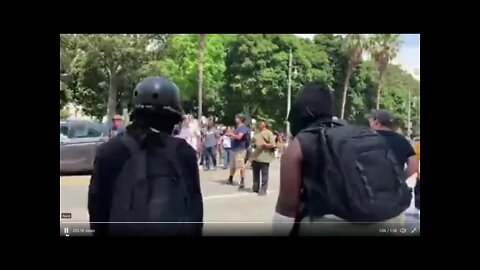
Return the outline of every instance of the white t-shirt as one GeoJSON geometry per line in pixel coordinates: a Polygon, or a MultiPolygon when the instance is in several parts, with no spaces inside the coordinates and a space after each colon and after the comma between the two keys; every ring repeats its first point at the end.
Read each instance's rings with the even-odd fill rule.
{"type": "Polygon", "coordinates": [[[200,136],[200,132],[194,123],[190,123],[188,127],[184,126],[182,126],[180,132],[178,136],[179,137],[183,139],[196,151],[198,150],[197,139],[198,136],[200,136]]]}
{"type": "Polygon", "coordinates": [[[223,147],[226,148],[231,148],[231,138],[225,135],[222,136],[223,143],[223,147]]]}

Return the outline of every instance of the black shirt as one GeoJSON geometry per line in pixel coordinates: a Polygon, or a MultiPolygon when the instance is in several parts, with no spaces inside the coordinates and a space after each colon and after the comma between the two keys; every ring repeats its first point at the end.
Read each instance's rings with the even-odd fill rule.
{"type": "MultiPolygon", "coordinates": [[[[116,179],[126,161],[130,158],[130,152],[118,136],[101,145],[98,149],[90,182],[88,197],[88,209],[90,217],[90,222],[105,222],[109,220],[111,203],[116,179]]],[[[196,221],[203,221],[203,207],[196,153],[194,149],[184,140],[179,138],[171,138],[177,141],[177,155],[184,170],[186,180],[188,181],[187,186],[192,195],[192,199],[196,208],[195,212],[197,217],[196,221]]],[[[107,234],[108,224],[104,223],[91,223],[91,228],[95,231],[94,235],[103,235],[107,234]]],[[[199,224],[199,234],[202,229],[202,224],[199,224]]]]}
{"type": "Polygon", "coordinates": [[[393,151],[398,161],[403,165],[407,162],[409,157],[415,155],[415,151],[408,140],[400,134],[396,132],[387,130],[378,130],[376,131],[386,139],[387,143],[393,151]]]}

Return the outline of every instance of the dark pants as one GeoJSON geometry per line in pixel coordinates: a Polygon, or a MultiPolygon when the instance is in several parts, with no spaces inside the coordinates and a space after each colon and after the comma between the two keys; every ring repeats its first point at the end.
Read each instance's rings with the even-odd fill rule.
{"type": "Polygon", "coordinates": [[[204,163],[205,153],[204,155],[205,149],[204,149],[200,151],[199,152],[199,158],[200,162],[199,164],[201,167],[204,163]]]}
{"type": "Polygon", "coordinates": [[[216,147],[205,147],[204,154],[204,166],[206,169],[210,169],[210,163],[214,164],[213,165],[213,168],[216,168],[217,165],[216,160],[216,147]]]}
{"type": "Polygon", "coordinates": [[[256,161],[252,161],[253,179],[253,191],[258,191],[260,187],[260,172],[261,174],[261,189],[265,191],[267,190],[268,184],[269,167],[269,163],[265,163],[256,161]]]}
{"type": "Polygon", "coordinates": [[[420,181],[418,178],[415,186],[414,189],[414,199],[415,209],[416,207],[419,211],[420,209],[420,181]]]}
{"type": "Polygon", "coordinates": [[[229,167],[231,156],[231,152],[232,154],[231,148],[223,148],[223,155],[222,153],[223,159],[223,169],[228,169],[229,167]]]}

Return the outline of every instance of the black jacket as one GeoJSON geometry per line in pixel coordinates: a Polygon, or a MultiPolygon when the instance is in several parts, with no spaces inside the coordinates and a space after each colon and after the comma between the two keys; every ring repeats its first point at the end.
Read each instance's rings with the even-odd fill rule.
{"type": "MultiPolygon", "coordinates": [[[[88,209],[90,217],[91,227],[94,231],[94,236],[106,235],[108,232],[108,224],[104,223],[91,223],[94,222],[107,222],[109,218],[113,191],[115,187],[115,181],[123,166],[130,157],[130,152],[118,136],[113,138],[99,147],[95,160],[94,169],[90,181],[88,197],[88,209]]],[[[178,141],[177,153],[184,170],[185,177],[188,181],[187,186],[192,196],[192,201],[195,208],[195,220],[199,222],[203,222],[203,201],[200,187],[199,174],[196,154],[193,148],[184,140],[177,138],[172,138],[178,141]]],[[[199,223],[198,233],[201,234],[203,224],[199,223]]]]}

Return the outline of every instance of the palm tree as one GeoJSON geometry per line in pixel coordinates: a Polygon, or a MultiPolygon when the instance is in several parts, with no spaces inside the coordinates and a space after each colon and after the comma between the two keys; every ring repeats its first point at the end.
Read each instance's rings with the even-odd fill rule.
{"type": "Polygon", "coordinates": [[[203,76],[204,56],[205,44],[206,34],[200,34],[199,40],[199,44],[198,65],[198,72],[199,70],[198,79],[198,116],[199,122],[201,121],[202,113],[202,99],[203,95],[202,92],[203,76]]]}
{"type": "Polygon", "coordinates": [[[346,40],[344,50],[349,59],[348,63],[347,72],[344,84],[342,103],[341,116],[342,120],[344,118],[346,103],[348,89],[350,80],[352,75],[360,61],[363,52],[367,47],[368,43],[366,38],[360,34],[347,34],[345,38],[346,40]]]}
{"type": "Polygon", "coordinates": [[[390,61],[394,59],[397,55],[402,41],[399,34],[375,34],[370,40],[369,50],[370,54],[374,61],[377,67],[378,73],[378,85],[376,101],[376,109],[378,110],[380,107],[381,89],[383,82],[383,78],[386,70],[390,61]]]}

